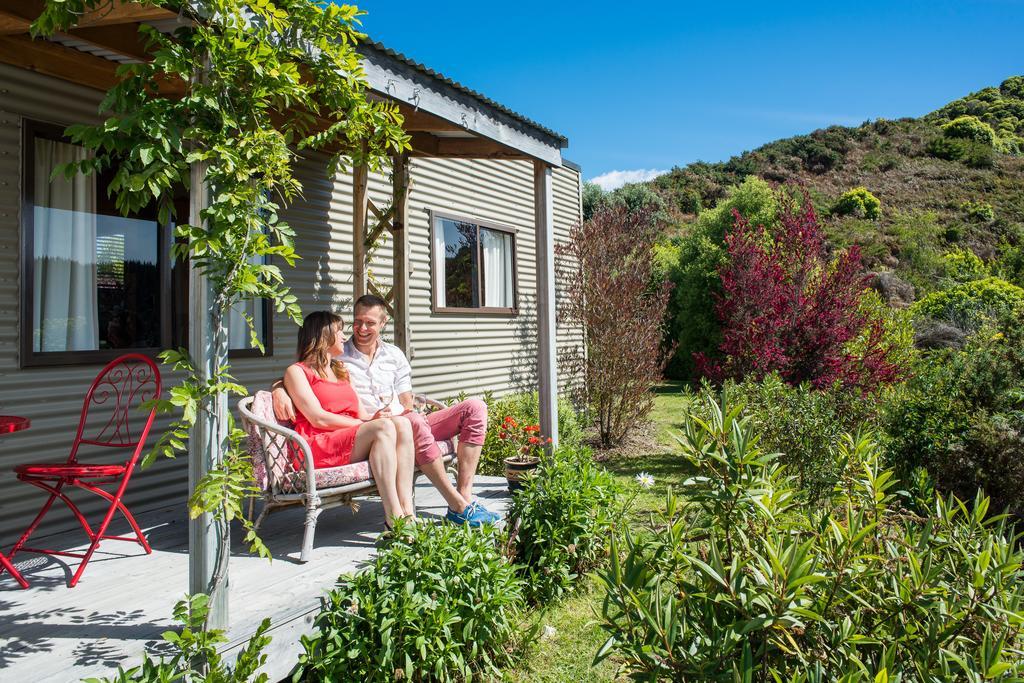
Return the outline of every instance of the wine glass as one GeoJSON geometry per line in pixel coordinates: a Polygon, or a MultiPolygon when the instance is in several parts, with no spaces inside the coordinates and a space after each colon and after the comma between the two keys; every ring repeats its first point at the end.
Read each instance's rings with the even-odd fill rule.
{"type": "Polygon", "coordinates": [[[375,393],[376,397],[382,405],[382,408],[390,408],[392,402],[394,398],[394,393],[393,388],[376,388],[375,393]]]}

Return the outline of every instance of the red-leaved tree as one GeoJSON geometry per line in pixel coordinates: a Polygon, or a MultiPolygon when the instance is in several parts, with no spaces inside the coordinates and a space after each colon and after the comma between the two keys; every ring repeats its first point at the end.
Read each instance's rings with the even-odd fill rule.
{"type": "Polygon", "coordinates": [[[770,231],[761,226],[755,226],[734,211],[734,224],[725,241],[729,260],[720,272],[723,292],[716,302],[716,313],[722,325],[723,338],[717,358],[696,354],[698,369],[715,380],[756,378],[776,371],[785,382],[795,385],[806,382],[819,389],[837,384],[865,390],[900,379],[901,369],[892,361],[881,321],[871,319],[860,305],[866,286],[859,250],[855,245],[830,262],[822,230],[809,198],[805,196],[801,208],[788,198],[781,203],[778,228],[770,231]]]}
{"type": "Polygon", "coordinates": [[[662,325],[671,288],[670,283],[656,275],[653,251],[660,229],[651,205],[631,209],[625,205],[601,206],[588,220],[571,228],[568,242],[558,245],[560,279],[566,288],[559,312],[562,325],[583,328],[585,343],[583,350],[571,346],[563,352],[560,360],[567,376],[584,376],[587,403],[595,416],[601,445],[605,447],[620,444],[630,431],[646,418],[653,406],[652,388],[662,380],[662,373],[671,351],[662,348],[662,325]]]}

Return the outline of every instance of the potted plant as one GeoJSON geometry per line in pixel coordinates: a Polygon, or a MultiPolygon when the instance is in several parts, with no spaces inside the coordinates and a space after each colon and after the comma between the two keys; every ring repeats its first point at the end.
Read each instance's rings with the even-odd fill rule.
{"type": "Polygon", "coordinates": [[[515,492],[522,487],[521,479],[538,466],[546,444],[551,443],[551,438],[545,439],[540,435],[540,425],[521,425],[511,416],[506,416],[501,424],[498,435],[499,439],[508,443],[514,454],[504,459],[505,471],[509,492],[515,492]]]}

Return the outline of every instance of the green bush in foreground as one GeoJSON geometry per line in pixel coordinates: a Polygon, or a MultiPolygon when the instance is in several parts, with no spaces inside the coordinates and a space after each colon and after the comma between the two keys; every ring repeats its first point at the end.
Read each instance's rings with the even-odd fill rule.
{"type": "Polygon", "coordinates": [[[525,580],[524,591],[530,602],[543,603],[560,597],[573,589],[579,577],[606,560],[608,544],[620,509],[617,501],[619,488],[613,476],[593,461],[589,449],[569,449],[563,447],[542,462],[534,475],[525,480],[523,488],[514,495],[508,517],[517,531],[515,539],[518,570],[525,580]]]}
{"type": "Polygon", "coordinates": [[[322,610],[315,620],[316,635],[302,638],[303,651],[293,681],[391,681],[401,678],[412,681],[453,681],[500,675],[500,667],[507,663],[509,649],[515,640],[522,599],[521,586],[514,569],[498,550],[499,539],[492,531],[438,524],[396,525],[394,540],[381,549],[370,565],[359,573],[340,577],[336,588],[322,600],[322,610]]]}
{"type": "Polygon", "coordinates": [[[83,683],[268,683],[268,675],[258,672],[266,663],[267,655],[263,652],[272,639],[266,633],[270,627],[270,618],[264,619],[245,647],[237,655],[234,666],[230,666],[223,658],[219,651],[228,640],[224,632],[217,629],[206,630],[206,620],[208,613],[208,597],[205,593],[187,597],[175,605],[173,612],[174,620],[183,625],[181,631],[165,631],[161,637],[176,652],[171,656],[154,659],[144,652],[141,665],[125,670],[119,666],[116,676],[109,678],[86,678],[83,683]]]}
{"type": "Polygon", "coordinates": [[[1024,617],[1021,563],[1024,559],[1005,517],[987,517],[988,500],[979,494],[970,508],[954,498],[933,500],[927,518],[910,513],[899,505],[892,473],[880,467],[876,448],[869,437],[845,440],[836,453],[842,476],[826,504],[810,505],[772,455],[761,450],[749,420],[727,406],[715,404],[707,421],[688,417],[681,443],[695,474],[683,484],[679,499],[669,492],[664,514],[644,534],[626,532],[622,546],[613,549],[609,568],[602,577],[609,590],[601,612],[608,639],[595,656],[598,662],[612,655],[637,680],[789,682],[953,681],[1018,680],[1024,669],[1020,654],[1024,617]]]}
{"type": "Polygon", "coordinates": [[[889,461],[905,479],[914,468],[925,467],[939,488],[969,498],[980,487],[991,497],[993,509],[1008,509],[1017,516],[1024,515],[1024,471],[1020,461],[1024,448],[1024,321],[1018,316],[1010,316],[987,323],[971,336],[962,350],[950,349],[923,354],[907,383],[898,390],[886,407],[885,423],[888,434],[887,450],[889,461]]]}

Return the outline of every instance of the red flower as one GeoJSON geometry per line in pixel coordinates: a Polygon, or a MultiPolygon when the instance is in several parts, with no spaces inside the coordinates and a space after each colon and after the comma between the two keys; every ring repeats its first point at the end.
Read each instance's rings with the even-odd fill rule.
{"type": "Polygon", "coordinates": [[[539,437],[533,436],[529,438],[529,443],[532,444],[536,444],[540,443],[540,441],[539,437]]]}

